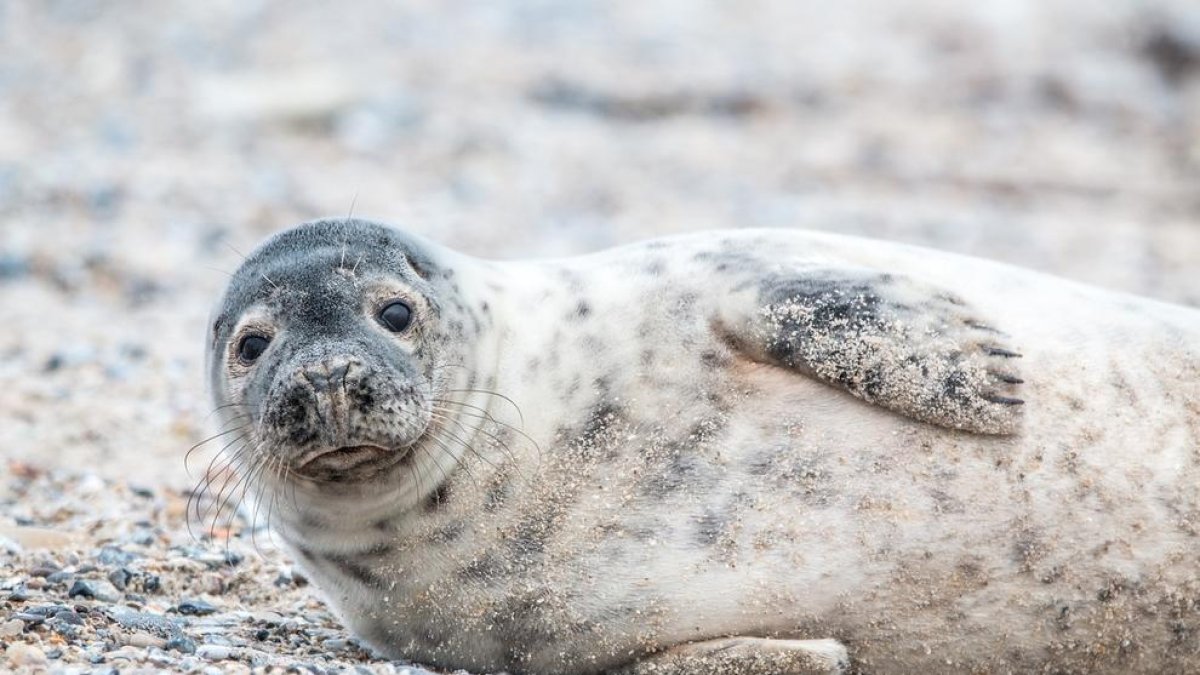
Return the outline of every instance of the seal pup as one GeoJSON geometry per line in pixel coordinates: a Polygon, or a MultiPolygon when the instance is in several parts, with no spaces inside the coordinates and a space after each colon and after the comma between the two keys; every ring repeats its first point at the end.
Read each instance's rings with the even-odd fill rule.
{"type": "Polygon", "coordinates": [[[233,458],[252,482],[274,530],[350,629],[380,653],[447,668],[520,673],[802,673],[856,668],[871,672],[968,671],[1158,672],[1200,670],[1200,312],[1106,291],[991,262],[894,244],[796,230],[717,231],[656,240],[569,259],[507,262],[477,260],[382,224],[348,219],[310,222],[271,237],[243,262],[215,310],[207,343],[212,397],[227,425],[245,435],[233,458]]]}

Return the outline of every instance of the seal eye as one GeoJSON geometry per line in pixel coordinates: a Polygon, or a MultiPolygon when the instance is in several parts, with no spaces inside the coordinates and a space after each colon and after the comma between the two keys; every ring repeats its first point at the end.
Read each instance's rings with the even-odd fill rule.
{"type": "Polygon", "coordinates": [[[379,312],[378,319],[385,327],[394,332],[402,332],[410,325],[412,318],[412,312],[410,307],[402,301],[396,301],[387,305],[379,312]]]}
{"type": "Polygon", "coordinates": [[[269,344],[269,339],[261,335],[252,334],[243,337],[238,347],[238,354],[240,359],[243,363],[250,364],[257,360],[267,348],[269,344]]]}

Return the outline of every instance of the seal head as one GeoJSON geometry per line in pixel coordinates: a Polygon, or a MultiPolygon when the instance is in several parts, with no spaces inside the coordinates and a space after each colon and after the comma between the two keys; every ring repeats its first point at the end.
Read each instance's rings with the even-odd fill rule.
{"type": "Polygon", "coordinates": [[[214,400],[231,420],[252,424],[252,452],[287,475],[325,483],[360,481],[381,477],[405,459],[431,422],[436,388],[434,372],[447,337],[440,332],[432,260],[420,253],[420,246],[401,232],[364,221],[315,221],[273,237],[249,257],[234,276],[212,322],[209,369],[214,400]]]}

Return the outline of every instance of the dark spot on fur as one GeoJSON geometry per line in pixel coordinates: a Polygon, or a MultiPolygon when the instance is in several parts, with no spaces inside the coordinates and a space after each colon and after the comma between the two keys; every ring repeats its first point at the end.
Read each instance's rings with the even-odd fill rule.
{"type": "Polygon", "coordinates": [[[318,529],[323,528],[325,524],[323,520],[310,512],[306,511],[300,511],[299,518],[300,524],[303,528],[312,529],[318,529]]]}
{"type": "Polygon", "coordinates": [[[461,537],[466,530],[466,525],[463,521],[458,521],[437,529],[429,534],[428,541],[435,544],[447,544],[452,543],[461,537]]]}
{"type": "Polygon", "coordinates": [[[592,310],[590,305],[587,301],[581,300],[576,306],[573,312],[573,317],[582,319],[587,317],[591,314],[592,310]]]}
{"type": "Polygon", "coordinates": [[[430,494],[426,499],[425,504],[426,511],[435,511],[446,505],[449,500],[450,492],[449,480],[445,480],[439,485],[430,494]]]}
{"type": "Polygon", "coordinates": [[[526,516],[519,522],[506,543],[510,550],[519,558],[528,558],[540,555],[544,552],[547,541],[557,530],[558,522],[558,515],[555,509],[544,509],[526,516]]]}
{"type": "Polygon", "coordinates": [[[486,512],[493,513],[502,508],[508,498],[510,491],[510,485],[506,476],[500,475],[495,480],[484,493],[483,500],[483,507],[486,512]]]}
{"type": "Polygon", "coordinates": [[[340,555],[326,554],[323,558],[344,575],[353,579],[366,586],[377,588],[382,586],[381,580],[363,559],[364,556],[379,556],[386,555],[391,549],[377,549],[367,554],[351,555],[340,555]]]}
{"type": "Polygon", "coordinates": [[[1186,36],[1184,32],[1169,24],[1161,24],[1153,27],[1145,37],[1141,50],[1143,55],[1155,68],[1162,78],[1173,85],[1179,85],[1192,74],[1200,71],[1200,41],[1186,36]]]}
{"type": "Polygon", "coordinates": [[[553,607],[558,603],[548,590],[539,589],[514,594],[508,597],[489,618],[493,624],[498,626],[509,644],[515,645],[509,651],[508,670],[515,672],[528,672],[528,668],[521,665],[528,662],[529,650],[536,649],[540,646],[560,643],[565,629],[553,618],[553,607]]]}
{"type": "Polygon", "coordinates": [[[1016,532],[1012,550],[1012,557],[1014,561],[1020,564],[1022,572],[1032,572],[1034,564],[1046,554],[1045,546],[1040,537],[1039,533],[1030,528],[1021,528],[1016,532]]]}
{"type": "Polygon", "coordinates": [[[458,577],[466,580],[479,581],[484,581],[498,577],[504,569],[499,557],[492,553],[486,553],[473,560],[457,572],[458,577]]]}
{"type": "Polygon", "coordinates": [[[700,356],[701,361],[705,367],[715,370],[727,367],[731,362],[731,358],[726,354],[710,349],[702,352],[700,356]]]}
{"type": "Polygon", "coordinates": [[[709,509],[697,519],[697,525],[695,533],[695,540],[699,545],[707,547],[717,545],[725,530],[727,523],[723,516],[709,509]]]}

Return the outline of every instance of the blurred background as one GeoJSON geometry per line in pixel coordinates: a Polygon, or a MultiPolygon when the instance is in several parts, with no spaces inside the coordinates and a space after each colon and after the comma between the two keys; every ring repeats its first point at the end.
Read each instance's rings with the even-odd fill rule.
{"type": "Polygon", "coordinates": [[[504,258],[572,254],[657,235],[715,227],[810,228],[899,240],[1006,261],[1129,292],[1200,306],[1200,4],[1192,0],[1009,0],[976,4],[954,0],[735,1],[472,1],[356,2],[0,0],[0,456],[44,466],[68,466],[147,484],[188,486],[182,453],[215,425],[203,389],[204,326],[210,308],[241,255],[265,235],[301,220],[350,213],[394,222],[469,253],[504,258]]]}

